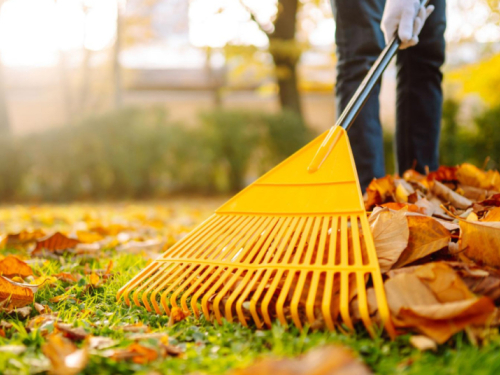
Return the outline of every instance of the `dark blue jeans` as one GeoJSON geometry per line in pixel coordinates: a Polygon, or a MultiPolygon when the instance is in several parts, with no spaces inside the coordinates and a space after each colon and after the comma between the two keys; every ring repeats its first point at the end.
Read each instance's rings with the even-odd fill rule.
{"type": "MultiPolygon", "coordinates": [[[[418,45],[398,52],[397,62],[396,141],[397,171],[400,175],[413,166],[421,173],[425,173],[425,166],[434,171],[438,166],[438,148],[442,107],[442,74],[440,69],[444,61],[445,50],[444,33],[446,25],[445,0],[430,0],[435,9],[426,22],[420,35],[418,45]]],[[[386,44],[380,26],[386,0],[331,0],[336,24],[336,38],[338,62],[336,91],[338,116],[344,109],[367,72],[386,44]]],[[[383,177],[385,173],[382,130],[379,113],[380,83],[375,88],[350,130],[349,136],[363,193],[373,178],[383,177]]]]}

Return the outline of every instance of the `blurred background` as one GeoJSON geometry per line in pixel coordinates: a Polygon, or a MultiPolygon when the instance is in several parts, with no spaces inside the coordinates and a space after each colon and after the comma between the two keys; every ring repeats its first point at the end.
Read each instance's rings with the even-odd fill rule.
{"type": "MultiPolygon", "coordinates": [[[[318,134],[333,125],[335,120],[335,25],[328,0],[0,0],[0,202],[156,198],[174,194],[212,194],[229,193],[240,189],[318,134]]],[[[445,98],[441,146],[442,164],[451,165],[466,161],[496,169],[500,162],[500,75],[500,6],[498,0],[448,0],[447,61],[445,68],[445,98]]],[[[392,136],[394,127],[395,95],[395,69],[392,65],[384,75],[381,97],[381,114],[385,133],[387,173],[393,172],[392,136]]]]}

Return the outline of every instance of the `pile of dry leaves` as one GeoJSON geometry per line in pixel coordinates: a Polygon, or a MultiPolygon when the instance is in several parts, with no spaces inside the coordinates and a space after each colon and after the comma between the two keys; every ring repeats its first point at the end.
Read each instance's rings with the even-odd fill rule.
{"type": "Polygon", "coordinates": [[[483,171],[470,164],[463,164],[457,167],[440,167],[437,171],[422,175],[413,170],[406,171],[402,178],[389,176],[372,181],[365,196],[366,209],[371,212],[369,219],[381,268],[385,279],[385,288],[389,305],[396,327],[401,331],[416,331],[424,335],[412,337],[412,343],[419,348],[433,348],[438,343],[444,343],[455,333],[464,329],[473,343],[480,342],[488,338],[490,328],[500,325],[497,307],[500,303],[500,174],[496,171],[483,171]]]}

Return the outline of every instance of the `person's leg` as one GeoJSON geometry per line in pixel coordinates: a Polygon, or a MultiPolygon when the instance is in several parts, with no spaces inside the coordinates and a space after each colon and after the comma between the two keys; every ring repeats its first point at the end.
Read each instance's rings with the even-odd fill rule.
{"type": "Polygon", "coordinates": [[[419,36],[419,43],[415,46],[398,52],[397,61],[398,72],[397,76],[396,131],[396,142],[398,173],[401,175],[416,163],[416,170],[424,174],[426,165],[431,171],[438,169],[438,149],[443,97],[441,85],[442,79],[441,67],[444,62],[445,52],[444,32],[446,27],[445,0],[430,0],[436,9],[428,18],[419,36]]]}
{"type": "MultiPolygon", "coordinates": [[[[337,101],[337,115],[339,116],[348,103],[361,82],[385,45],[380,26],[385,0],[332,0],[332,7],[336,23],[337,67],[336,95],[337,101]]],[[[385,173],[383,146],[383,137],[379,114],[379,101],[380,83],[374,89],[371,95],[349,131],[349,137],[361,186],[363,192],[374,177],[383,177],[385,173]]]]}

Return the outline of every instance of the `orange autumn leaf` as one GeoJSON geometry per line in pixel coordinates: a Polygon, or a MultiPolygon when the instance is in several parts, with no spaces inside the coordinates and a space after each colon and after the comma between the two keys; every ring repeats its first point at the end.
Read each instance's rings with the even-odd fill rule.
{"type": "Polygon", "coordinates": [[[5,240],[5,244],[11,247],[17,248],[18,247],[34,241],[45,236],[45,234],[42,230],[28,231],[24,230],[16,234],[8,234],[5,240]]]}
{"type": "Polygon", "coordinates": [[[414,204],[410,204],[393,202],[387,202],[389,203],[382,204],[381,207],[386,207],[393,210],[400,210],[404,208],[406,208],[409,212],[413,212],[420,213],[424,214],[424,209],[414,204]]]}
{"type": "Polygon", "coordinates": [[[428,181],[433,181],[433,180],[450,182],[458,180],[457,179],[457,167],[453,167],[441,166],[436,170],[437,171],[431,172],[426,177],[428,181]]]}
{"type": "Polygon", "coordinates": [[[156,350],[147,347],[143,345],[136,343],[132,343],[128,348],[120,349],[116,349],[112,355],[111,358],[117,361],[124,360],[130,360],[135,363],[140,364],[144,364],[154,360],[158,358],[158,354],[156,350]]]}
{"type": "Polygon", "coordinates": [[[174,306],[171,310],[170,317],[168,323],[168,327],[172,326],[176,323],[183,320],[188,316],[189,316],[189,311],[184,311],[180,308],[176,306],[174,306]]]}
{"type": "Polygon", "coordinates": [[[30,266],[23,261],[14,256],[10,255],[0,261],[0,274],[10,278],[16,276],[25,277],[33,275],[33,272],[30,266]]]}
{"type": "Polygon", "coordinates": [[[395,188],[394,180],[392,176],[389,175],[382,178],[372,180],[367,188],[366,192],[367,196],[367,200],[365,203],[366,209],[370,210],[373,206],[382,204],[388,199],[393,197],[395,192],[396,186],[395,188]]]}
{"type": "Polygon", "coordinates": [[[407,217],[409,229],[409,236],[408,245],[392,268],[398,268],[422,258],[439,250],[447,246],[451,239],[450,232],[436,220],[430,217],[424,216],[413,216],[411,215],[407,217]]]}
{"type": "Polygon", "coordinates": [[[10,309],[23,307],[27,305],[32,303],[34,299],[34,295],[33,291],[29,288],[20,286],[14,284],[4,277],[0,276],[0,302],[6,301],[6,306],[3,307],[10,309]]]}
{"type": "Polygon", "coordinates": [[[486,265],[497,268],[500,267],[500,252],[497,250],[500,249],[500,222],[496,221],[491,222],[485,221],[472,221],[460,220],[459,224],[460,226],[461,232],[459,244],[464,253],[464,255],[473,260],[477,263],[486,265]]]}
{"type": "Polygon", "coordinates": [[[487,214],[483,217],[481,221],[486,222],[496,222],[496,221],[500,222],[500,207],[495,207],[487,212],[487,214]]]}
{"type": "Polygon", "coordinates": [[[95,287],[96,285],[97,287],[100,281],[100,277],[95,273],[92,273],[89,277],[90,284],[95,287]]]}
{"type": "Polygon", "coordinates": [[[64,272],[60,272],[62,273],[55,274],[52,276],[62,281],[70,283],[74,282],[78,282],[82,275],[76,274],[76,276],[71,274],[72,273],[64,272]]]}
{"type": "Polygon", "coordinates": [[[35,255],[42,253],[45,250],[51,252],[60,252],[65,250],[74,248],[74,247],[81,242],[79,240],[71,239],[59,232],[57,232],[50,236],[44,238],[37,241],[36,246],[32,254],[35,255]]]}
{"type": "Polygon", "coordinates": [[[50,374],[59,375],[76,375],[84,369],[88,361],[88,352],[86,348],[78,349],[72,342],[58,334],[53,334],[47,337],[47,342],[42,345],[42,351],[51,363],[50,374]]]}
{"type": "Polygon", "coordinates": [[[358,360],[351,350],[343,347],[330,345],[313,349],[304,355],[297,358],[268,358],[257,361],[249,367],[232,371],[228,375],[333,375],[367,375],[372,374],[368,367],[358,360]]]}

